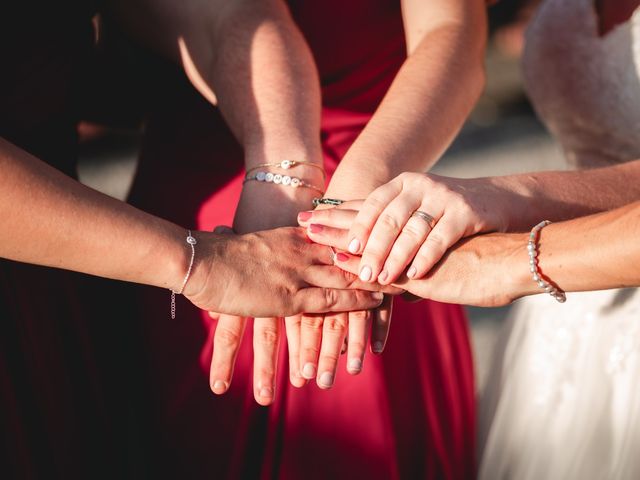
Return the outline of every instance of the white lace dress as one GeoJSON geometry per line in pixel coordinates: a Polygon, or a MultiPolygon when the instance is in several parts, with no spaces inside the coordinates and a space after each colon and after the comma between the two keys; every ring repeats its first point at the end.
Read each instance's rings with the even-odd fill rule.
{"type": "MultiPolygon", "coordinates": [[[[567,303],[560,305],[547,295],[540,295],[520,301],[505,325],[480,410],[481,480],[640,479],[640,289],[625,289],[568,295],[567,303]]],[[[524,67],[527,88],[537,111],[561,144],[570,163],[579,168],[608,165],[640,158],[640,7],[630,19],[601,38],[597,32],[597,19],[592,0],[547,0],[540,8],[527,33],[524,67]]]]}

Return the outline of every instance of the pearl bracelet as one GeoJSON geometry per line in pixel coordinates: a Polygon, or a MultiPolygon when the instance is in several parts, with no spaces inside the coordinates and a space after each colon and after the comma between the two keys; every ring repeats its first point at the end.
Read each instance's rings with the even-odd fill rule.
{"type": "Polygon", "coordinates": [[[189,265],[181,286],[180,291],[175,291],[172,289],[170,289],[171,293],[171,303],[170,307],[171,315],[171,319],[175,319],[176,315],[176,301],[175,303],[176,294],[182,294],[187,283],[190,277],[193,267],[195,256],[195,246],[197,242],[196,238],[192,236],[191,230],[188,230],[187,236],[185,240],[191,249],[191,255],[189,265]]]}
{"type": "Polygon", "coordinates": [[[299,178],[286,175],[276,174],[271,172],[259,171],[253,175],[247,175],[243,183],[244,184],[250,181],[254,181],[279,185],[289,186],[293,188],[303,187],[315,190],[321,194],[324,194],[323,190],[299,178]]]}
{"type": "Polygon", "coordinates": [[[544,278],[538,266],[538,262],[537,258],[538,254],[537,245],[542,228],[550,224],[552,222],[545,220],[533,227],[530,233],[527,248],[529,258],[530,270],[533,279],[538,285],[542,289],[560,303],[564,303],[566,300],[565,292],[550,282],[547,282],[544,278]]]}
{"type": "Polygon", "coordinates": [[[278,163],[266,163],[257,165],[253,167],[248,170],[247,175],[255,170],[266,167],[274,167],[283,169],[287,170],[298,165],[307,165],[307,166],[319,169],[322,173],[324,178],[326,179],[326,173],[322,165],[316,163],[305,161],[288,160],[284,160],[278,163]]]}

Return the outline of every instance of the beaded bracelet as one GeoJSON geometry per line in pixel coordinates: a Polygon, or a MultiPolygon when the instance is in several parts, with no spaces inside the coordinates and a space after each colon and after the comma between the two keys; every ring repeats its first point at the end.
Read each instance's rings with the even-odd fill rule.
{"type": "Polygon", "coordinates": [[[533,227],[530,233],[527,249],[529,257],[530,270],[533,279],[538,285],[542,289],[560,303],[564,303],[566,300],[565,292],[555,285],[545,280],[538,266],[537,256],[538,256],[537,244],[540,236],[540,230],[552,222],[545,220],[533,227]]]}
{"type": "Polygon", "coordinates": [[[195,246],[197,242],[196,238],[192,236],[191,230],[188,230],[187,236],[185,240],[191,249],[191,255],[189,265],[181,286],[180,290],[176,291],[170,288],[171,294],[171,303],[170,305],[171,319],[175,319],[176,315],[176,301],[175,303],[176,294],[182,294],[187,283],[190,277],[193,267],[195,256],[195,246]]]}
{"type": "Polygon", "coordinates": [[[287,170],[298,165],[306,165],[315,168],[319,169],[322,173],[324,178],[326,178],[326,173],[321,165],[311,162],[306,161],[288,160],[284,160],[278,163],[268,163],[260,164],[248,169],[247,174],[247,179],[251,172],[261,168],[270,167],[280,168],[286,170],[287,170]]]}
{"type": "Polygon", "coordinates": [[[302,187],[309,188],[315,190],[321,194],[324,194],[323,190],[299,178],[286,175],[275,174],[271,172],[259,171],[254,175],[246,177],[243,183],[244,184],[250,181],[254,181],[274,184],[288,186],[295,188],[302,187]]]}

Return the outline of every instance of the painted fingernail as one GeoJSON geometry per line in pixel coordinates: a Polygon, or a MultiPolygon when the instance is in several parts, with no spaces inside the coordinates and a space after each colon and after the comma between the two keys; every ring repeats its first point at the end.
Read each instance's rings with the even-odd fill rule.
{"type": "Polygon", "coordinates": [[[302,372],[302,376],[306,379],[311,379],[315,377],[316,373],[316,369],[315,365],[311,363],[308,363],[303,366],[302,372]]]}
{"type": "Polygon", "coordinates": [[[213,388],[214,392],[219,393],[223,393],[227,388],[226,382],[225,382],[221,380],[216,380],[214,383],[213,388]]]}
{"type": "Polygon", "coordinates": [[[345,262],[349,260],[350,259],[349,255],[346,254],[342,252],[338,252],[335,257],[337,261],[345,262]]]}
{"type": "Polygon", "coordinates": [[[272,389],[268,387],[262,387],[259,392],[259,396],[262,398],[271,398],[273,395],[273,389],[272,389]]]}
{"type": "Polygon", "coordinates": [[[414,278],[417,272],[417,271],[416,267],[412,266],[412,268],[411,266],[407,272],[407,277],[410,278],[414,278]]]}
{"type": "Polygon", "coordinates": [[[319,384],[323,387],[330,387],[333,385],[334,377],[332,373],[330,372],[326,372],[322,373],[319,379],[319,384]]]}
{"type": "Polygon", "coordinates": [[[360,243],[358,239],[354,238],[355,239],[352,239],[348,246],[348,251],[354,254],[358,253],[358,252],[360,248],[360,243]]]}
{"type": "Polygon", "coordinates": [[[372,295],[372,297],[376,300],[380,301],[383,300],[384,296],[385,295],[381,292],[373,292],[372,295]]]}
{"type": "Polygon", "coordinates": [[[361,371],[362,367],[362,361],[359,359],[354,358],[354,359],[349,360],[348,365],[348,370],[351,372],[357,372],[361,371]]]}
{"type": "Polygon", "coordinates": [[[323,227],[322,225],[314,224],[310,224],[308,228],[311,233],[319,233],[323,231],[323,227]]]}
{"type": "Polygon", "coordinates": [[[309,220],[312,216],[312,212],[305,211],[298,213],[298,220],[302,222],[305,222],[309,220]]]}
{"type": "Polygon", "coordinates": [[[388,277],[388,272],[385,270],[383,270],[379,275],[378,280],[381,282],[385,282],[388,277]]]}
{"type": "Polygon", "coordinates": [[[366,281],[370,281],[372,274],[372,272],[371,267],[367,266],[363,266],[360,272],[359,278],[363,281],[368,282],[366,281]]]}
{"type": "Polygon", "coordinates": [[[379,341],[375,341],[377,342],[374,342],[372,349],[374,353],[381,353],[383,350],[384,346],[383,342],[379,341]]]}

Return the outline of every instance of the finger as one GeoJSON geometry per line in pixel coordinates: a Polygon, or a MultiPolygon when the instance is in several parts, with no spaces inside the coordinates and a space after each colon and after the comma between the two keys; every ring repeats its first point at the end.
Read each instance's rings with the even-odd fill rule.
{"type": "Polygon", "coordinates": [[[232,379],[235,362],[245,329],[246,319],[242,317],[221,314],[216,325],[213,342],[213,352],[210,369],[210,388],[216,394],[224,394],[228,389],[232,379]]]}
{"type": "Polygon", "coordinates": [[[383,299],[383,294],[380,292],[367,292],[360,290],[341,290],[329,288],[315,287],[308,287],[298,291],[295,295],[293,301],[294,311],[309,313],[321,313],[341,311],[345,311],[362,310],[375,308],[381,304],[383,299]]]}
{"type": "Polygon", "coordinates": [[[257,403],[264,406],[271,404],[275,396],[275,385],[278,354],[280,335],[280,318],[256,318],[254,321],[253,344],[254,356],[254,374],[253,378],[254,392],[254,396],[257,403]]]}
{"type": "MultiPolygon", "coordinates": [[[[361,281],[358,276],[345,270],[338,266],[320,265],[307,267],[303,273],[303,280],[309,284],[318,287],[346,289],[353,289],[369,291],[379,291],[395,295],[405,292],[399,288],[389,285],[382,286],[376,283],[366,282],[361,281]]],[[[346,254],[338,253],[341,257],[346,254]]]]}
{"type": "Polygon", "coordinates": [[[384,350],[388,337],[392,314],[393,297],[389,296],[385,296],[385,299],[382,305],[373,312],[373,321],[371,337],[371,351],[375,354],[381,354],[384,350]]]}
{"type": "Polygon", "coordinates": [[[364,281],[375,281],[380,274],[385,261],[394,243],[410,217],[420,204],[419,197],[413,198],[409,195],[400,195],[391,201],[387,207],[382,211],[371,232],[362,254],[359,276],[364,281]]]}
{"type": "Polygon", "coordinates": [[[377,220],[382,212],[390,202],[400,194],[402,190],[402,183],[394,180],[379,187],[371,193],[362,205],[357,216],[352,225],[348,235],[349,242],[347,250],[354,254],[360,254],[367,243],[370,234],[377,220]]]}
{"type": "Polygon", "coordinates": [[[448,218],[443,216],[435,225],[418,251],[411,265],[407,271],[407,278],[416,279],[424,277],[435,264],[439,261],[449,248],[462,238],[464,231],[464,225],[459,225],[448,218]]]}
{"type": "MultiPolygon", "coordinates": [[[[341,252],[339,252],[335,257],[335,266],[357,277],[359,271],[360,261],[360,257],[341,252]]],[[[309,273],[315,273],[315,271],[308,269],[309,273]]],[[[313,282],[314,286],[317,283],[313,282]]]]}
{"type": "Polygon", "coordinates": [[[306,380],[301,376],[300,359],[301,329],[301,315],[297,315],[292,317],[286,317],[285,320],[286,335],[288,347],[289,367],[289,375],[291,384],[295,387],[299,388],[307,384],[306,380]]]}
{"type": "Polygon", "coordinates": [[[300,212],[297,217],[299,225],[306,227],[313,223],[341,229],[349,229],[356,217],[358,211],[334,208],[330,209],[300,212]]]}
{"type": "Polygon", "coordinates": [[[348,313],[348,346],[347,351],[348,353],[347,368],[348,373],[355,375],[359,374],[362,370],[368,337],[368,332],[370,328],[372,315],[372,311],[356,311],[348,313]]]}
{"type": "Polygon", "coordinates": [[[309,380],[316,377],[318,359],[322,337],[322,329],[324,318],[322,315],[302,315],[300,326],[300,358],[299,363],[301,366],[301,374],[304,379],[309,380]]]}
{"type": "Polygon", "coordinates": [[[348,246],[348,229],[339,229],[312,223],[306,228],[307,235],[313,242],[342,250],[346,250],[348,246]]]}
{"type": "Polygon", "coordinates": [[[324,319],[322,334],[322,341],[318,365],[317,385],[323,389],[331,388],[334,384],[337,366],[344,340],[347,331],[348,317],[347,313],[327,314],[324,319]]]}
{"type": "Polygon", "coordinates": [[[404,271],[408,265],[414,258],[422,244],[424,243],[431,229],[430,225],[422,219],[412,215],[407,221],[400,234],[395,241],[388,255],[378,279],[378,283],[387,284],[394,282],[404,271]]]}

